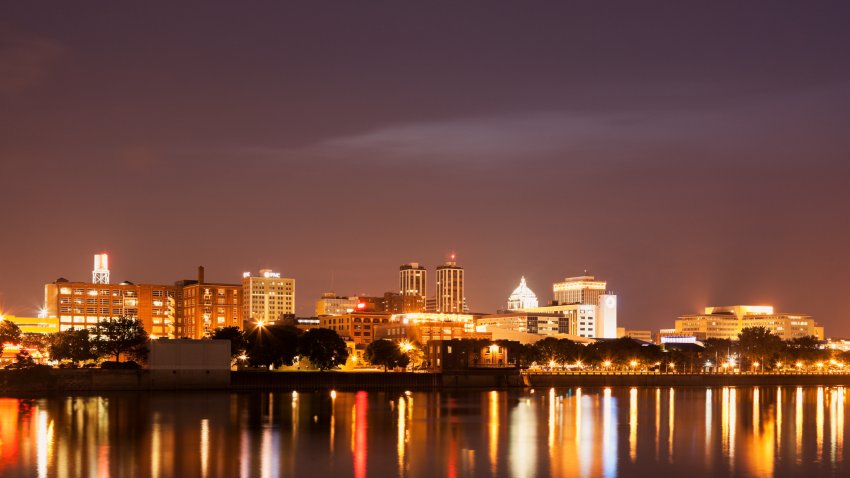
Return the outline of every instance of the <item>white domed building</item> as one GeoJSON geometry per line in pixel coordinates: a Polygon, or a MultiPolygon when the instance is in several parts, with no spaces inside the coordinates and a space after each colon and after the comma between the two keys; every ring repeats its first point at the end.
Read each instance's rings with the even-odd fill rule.
{"type": "Polygon", "coordinates": [[[513,292],[509,297],[508,302],[508,310],[520,310],[538,307],[538,300],[536,295],[527,285],[524,276],[523,276],[518,287],[513,292]]]}

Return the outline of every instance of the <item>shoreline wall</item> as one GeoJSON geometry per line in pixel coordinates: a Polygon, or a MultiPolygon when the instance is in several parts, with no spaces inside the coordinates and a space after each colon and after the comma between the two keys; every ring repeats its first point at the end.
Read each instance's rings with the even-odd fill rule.
{"type": "Polygon", "coordinates": [[[520,374],[516,369],[494,370],[475,370],[435,373],[389,372],[296,372],[189,370],[38,369],[34,370],[0,370],[0,395],[43,393],[81,393],[123,391],[151,392],[160,391],[229,391],[233,392],[335,390],[344,391],[367,390],[427,390],[545,388],[588,387],[701,387],[724,386],[850,386],[850,374],[567,374],[520,374]]]}

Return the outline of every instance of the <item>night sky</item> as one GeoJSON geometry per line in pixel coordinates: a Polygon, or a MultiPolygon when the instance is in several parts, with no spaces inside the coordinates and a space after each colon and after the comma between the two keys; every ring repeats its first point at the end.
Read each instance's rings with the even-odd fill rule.
{"type": "Polygon", "coordinates": [[[17,315],[33,315],[43,300],[43,284],[61,277],[89,281],[94,252],[111,254],[113,282],[166,283],[195,276],[196,266],[205,264],[209,281],[239,282],[242,272],[267,266],[297,280],[297,312],[309,316],[320,292],[380,294],[397,288],[400,263],[422,261],[431,271],[453,251],[466,270],[468,304],[475,312],[501,309],[523,274],[542,301],[551,299],[551,282],[585,271],[606,279],[620,301],[620,325],[638,329],[672,327],[675,316],[713,305],[773,303],[781,311],[812,313],[830,336],[850,336],[850,9],[848,2],[484,2],[92,2],[6,2],[0,5],[0,307],[17,315]]]}

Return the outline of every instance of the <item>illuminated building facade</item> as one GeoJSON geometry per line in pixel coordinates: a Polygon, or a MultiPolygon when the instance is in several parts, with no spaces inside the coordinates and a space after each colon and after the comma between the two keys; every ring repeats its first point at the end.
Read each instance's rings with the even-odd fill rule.
{"type": "Polygon", "coordinates": [[[464,269],[454,262],[454,255],[451,260],[436,268],[436,286],[435,295],[436,299],[435,310],[438,313],[462,313],[466,311],[464,284],[464,269]]]}
{"type": "Polygon", "coordinates": [[[378,325],[390,322],[391,315],[386,313],[378,312],[352,312],[339,315],[328,315],[319,317],[320,327],[334,330],[341,337],[346,340],[354,342],[355,345],[364,344],[370,344],[374,339],[374,328],[378,325]]]}
{"type": "Polygon", "coordinates": [[[510,312],[512,313],[486,315],[476,318],[475,322],[477,330],[489,330],[494,327],[500,329],[523,333],[536,334],[549,336],[559,334],[560,326],[563,316],[556,313],[540,313],[518,312],[510,312]]]}
{"type": "Polygon", "coordinates": [[[567,278],[561,282],[554,283],[553,286],[554,299],[558,305],[573,304],[598,305],[599,301],[599,296],[605,294],[607,283],[606,281],[597,280],[594,276],[585,275],[583,276],[567,278]]]}
{"type": "Polygon", "coordinates": [[[478,368],[516,368],[516,352],[521,344],[517,342],[506,342],[493,343],[488,340],[436,340],[428,343],[425,349],[430,369],[434,371],[471,369],[478,368]]]}
{"type": "Polygon", "coordinates": [[[409,297],[413,298],[404,303],[410,306],[410,310],[404,310],[401,312],[419,312],[424,310],[424,303],[427,296],[427,269],[416,261],[400,266],[399,275],[399,292],[404,297],[409,297]]]}
{"type": "Polygon", "coordinates": [[[57,317],[19,317],[12,315],[0,315],[0,321],[8,321],[18,326],[22,334],[29,335],[51,334],[60,331],[59,320],[57,317]]]}
{"type": "Polygon", "coordinates": [[[126,317],[140,320],[150,335],[158,337],[179,337],[175,328],[175,287],[167,285],[135,284],[128,282],[117,284],[100,284],[80,282],[72,282],[61,278],[53,283],[45,284],[45,317],[58,319],[59,330],[64,331],[72,328],[93,327],[101,320],[126,317]]]}
{"type": "Polygon", "coordinates": [[[632,338],[634,339],[652,343],[654,342],[653,335],[651,330],[637,330],[621,328],[617,328],[617,338],[626,337],[632,338]]]}
{"type": "Polygon", "coordinates": [[[763,327],[784,340],[810,336],[814,336],[820,340],[824,340],[824,332],[823,327],[817,324],[810,315],[782,313],[775,312],[773,306],[758,306],[739,305],[724,307],[705,307],[704,314],[684,315],[679,317],[675,322],[675,335],[693,335],[699,340],[714,338],[725,339],[737,339],[738,335],[744,328],[757,327],[763,327]]]}
{"type": "Polygon", "coordinates": [[[539,303],[536,295],[527,285],[524,276],[522,276],[519,285],[511,294],[508,299],[508,310],[523,310],[530,308],[538,307],[539,303]]]}
{"type": "Polygon", "coordinates": [[[261,269],[256,277],[249,272],[245,272],[242,279],[243,307],[243,317],[247,320],[255,323],[259,321],[270,323],[278,320],[286,316],[291,316],[295,314],[295,279],[289,278],[282,278],[280,273],[267,269],[261,269]]]}
{"type": "Polygon", "coordinates": [[[468,314],[411,313],[410,313],[393,315],[389,322],[378,327],[376,331],[376,338],[384,338],[392,340],[406,339],[424,344],[432,340],[445,340],[467,338],[491,338],[490,333],[476,331],[474,315],[468,314]]]}
{"type": "Polygon", "coordinates": [[[322,294],[321,298],[317,300],[315,309],[317,317],[340,315],[346,314],[354,311],[357,305],[357,297],[345,297],[336,295],[334,292],[327,292],[322,294]]]}
{"type": "Polygon", "coordinates": [[[558,333],[573,335],[585,338],[591,338],[598,337],[597,332],[597,323],[596,319],[598,306],[583,304],[565,304],[557,305],[543,306],[525,309],[523,312],[534,314],[556,314],[560,316],[558,333]]]}
{"type": "Polygon", "coordinates": [[[242,286],[237,284],[222,284],[206,283],[204,275],[204,267],[199,267],[198,280],[187,280],[181,281],[176,284],[181,290],[177,302],[176,330],[175,334],[179,337],[198,339],[209,337],[217,328],[233,326],[243,329],[243,297],[242,286]]]}

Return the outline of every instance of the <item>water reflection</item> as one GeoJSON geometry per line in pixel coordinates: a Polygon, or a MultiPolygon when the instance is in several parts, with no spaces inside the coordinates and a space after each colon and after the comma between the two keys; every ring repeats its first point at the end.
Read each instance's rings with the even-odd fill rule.
{"type": "Polygon", "coordinates": [[[313,477],[453,476],[457,477],[548,476],[643,476],[654,473],[702,476],[840,475],[847,472],[843,459],[846,399],[844,387],[674,388],[551,389],[533,395],[530,391],[396,392],[241,394],[166,394],[22,399],[0,398],[0,476],[74,477],[83,476],[167,477],[171,476],[242,477],[308,476],[313,477]]]}

